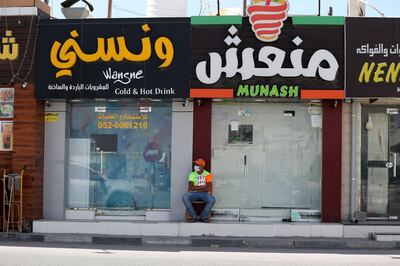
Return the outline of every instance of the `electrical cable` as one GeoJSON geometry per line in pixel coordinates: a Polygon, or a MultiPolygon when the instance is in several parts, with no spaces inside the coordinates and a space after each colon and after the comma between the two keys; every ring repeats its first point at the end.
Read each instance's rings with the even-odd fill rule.
{"type": "MultiPolygon", "coordinates": [[[[28,53],[29,48],[31,44],[32,31],[33,27],[33,23],[35,15],[32,12],[31,19],[29,29],[28,39],[26,45],[23,57],[20,63],[16,72],[14,70],[13,60],[10,60],[10,64],[11,72],[12,76],[10,81],[5,84],[8,86],[14,83],[15,80],[22,81],[26,81],[26,80],[29,76],[32,70],[35,57],[35,53],[37,42],[38,32],[38,28],[40,17],[39,15],[38,17],[36,27],[36,33],[34,42],[33,47],[33,52],[31,62],[30,62],[28,71],[24,78],[20,78],[19,76],[21,70],[24,65],[25,60],[28,53]]],[[[7,0],[5,0],[5,23],[6,31],[8,30],[8,26],[7,5],[7,0]]]]}
{"type": "Polygon", "coordinates": [[[146,15],[141,13],[125,9],[115,4],[113,4],[113,7],[118,10],[129,13],[141,16],[146,16],[146,15]]]}

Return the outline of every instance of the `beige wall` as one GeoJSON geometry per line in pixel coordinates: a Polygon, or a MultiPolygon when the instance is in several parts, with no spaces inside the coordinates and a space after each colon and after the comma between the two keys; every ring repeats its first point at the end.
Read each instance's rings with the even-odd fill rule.
{"type": "Polygon", "coordinates": [[[11,7],[36,7],[42,11],[48,14],[50,14],[50,6],[44,3],[43,1],[39,0],[0,0],[0,8],[11,7]]]}
{"type": "Polygon", "coordinates": [[[350,204],[350,189],[351,167],[351,159],[350,161],[351,155],[351,104],[343,103],[342,114],[342,189],[341,194],[342,192],[341,213],[342,211],[341,218],[343,220],[349,220],[350,204]]]}

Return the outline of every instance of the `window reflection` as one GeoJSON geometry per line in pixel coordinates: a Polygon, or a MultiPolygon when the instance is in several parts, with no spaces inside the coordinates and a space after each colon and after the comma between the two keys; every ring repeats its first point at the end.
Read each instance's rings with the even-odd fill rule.
{"type": "Polygon", "coordinates": [[[124,102],[98,102],[92,101],[75,103],[71,103],[71,121],[69,145],[68,192],[68,208],[92,208],[118,210],[134,210],[170,207],[170,165],[172,106],[171,102],[163,102],[151,103],[151,108],[143,108],[143,102],[135,100],[124,102]]]}

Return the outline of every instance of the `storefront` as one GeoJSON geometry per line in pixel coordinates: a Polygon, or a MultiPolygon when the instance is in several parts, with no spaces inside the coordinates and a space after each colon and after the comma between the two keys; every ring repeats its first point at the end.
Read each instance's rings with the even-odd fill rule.
{"type": "Polygon", "coordinates": [[[350,211],[350,219],[354,221],[398,221],[400,217],[400,187],[399,170],[400,120],[399,109],[400,105],[399,94],[399,64],[400,44],[398,39],[400,20],[391,18],[376,19],[372,18],[346,18],[346,58],[347,72],[346,97],[352,100],[355,117],[354,128],[355,135],[353,140],[356,151],[361,151],[353,155],[354,177],[356,181],[351,189],[353,193],[353,199],[350,211]]]}
{"type": "Polygon", "coordinates": [[[190,170],[192,158],[201,157],[207,160],[207,168],[215,174],[214,191],[217,201],[214,212],[215,219],[246,221],[270,221],[303,220],[330,222],[340,222],[341,202],[341,125],[343,91],[343,17],[317,18],[302,17],[286,18],[285,11],[278,32],[253,32],[251,24],[257,24],[256,17],[191,17],[191,29],[188,19],[137,19],[41,21],[39,26],[40,36],[37,49],[36,96],[46,101],[44,195],[44,217],[51,219],[97,219],[101,216],[118,217],[125,215],[134,220],[141,219],[182,220],[184,211],[181,198],[187,187],[186,175],[190,170]],[[162,219],[153,215],[161,210],[167,213],[162,219]]]}
{"type": "Polygon", "coordinates": [[[217,200],[213,211],[216,219],[244,221],[315,221],[340,222],[341,188],[341,101],[344,97],[343,18],[294,17],[287,18],[286,9],[270,11],[279,12],[280,21],[268,24],[254,13],[255,5],[248,8],[249,18],[235,17],[192,17],[191,48],[191,97],[195,98],[194,123],[194,154],[210,162],[209,166],[214,175],[214,193],[217,200]]]}
{"type": "Polygon", "coordinates": [[[94,208],[104,210],[119,210],[128,211],[148,209],[170,209],[171,149],[172,101],[155,102],[148,106],[137,100],[120,101],[116,102],[110,101],[97,102],[91,101],[74,102],[70,103],[70,122],[68,144],[69,155],[67,191],[68,195],[67,208],[94,208]],[[106,110],[98,113],[99,109],[106,110]],[[143,112],[144,107],[148,112],[143,112]]]}
{"type": "MultiPolygon", "coordinates": [[[[0,30],[0,149],[0,164],[2,175],[5,168],[7,173],[20,173],[25,166],[25,172],[23,202],[19,204],[17,208],[21,208],[24,222],[23,228],[31,230],[31,220],[42,218],[43,204],[43,137],[44,127],[43,123],[44,107],[44,102],[36,99],[34,95],[35,88],[34,81],[34,49],[37,36],[37,24],[40,16],[47,16],[37,7],[28,7],[21,12],[21,8],[13,8],[6,11],[7,16],[0,17],[2,26],[0,30]]],[[[15,219],[19,219],[20,215],[15,208],[9,208],[1,188],[0,193],[3,200],[0,200],[1,212],[10,210],[15,219]]],[[[20,191],[17,189],[14,195],[19,195],[20,191]]]]}
{"type": "Polygon", "coordinates": [[[174,141],[173,132],[187,125],[187,118],[180,115],[190,113],[190,107],[183,100],[189,97],[188,57],[190,19],[139,19],[45,20],[40,22],[39,29],[41,35],[37,49],[37,98],[46,100],[45,189],[45,218],[62,219],[70,217],[85,219],[92,214],[96,216],[129,216],[133,219],[146,218],[146,212],[154,210],[168,210],[174,210],[177,200],[171,196],[172,175],[183,176],[191,167],[191,145],[180,152],[188,166],[180,170],[172,169],[172,161],[181,157],[172,158],[172,151],[184,143],[174,141]],[[75,210],[80,214],[70,214],[75,210]]]}

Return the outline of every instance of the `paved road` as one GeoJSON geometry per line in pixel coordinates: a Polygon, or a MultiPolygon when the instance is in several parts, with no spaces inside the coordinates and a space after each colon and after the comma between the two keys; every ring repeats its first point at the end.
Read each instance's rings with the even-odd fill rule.
{"type": "Polygon", "coordinates": [[[90,265],[101,266],[105,265],[118,266],[134,265],[153,266],[175,266],[188,265],[192,266],[213,265],[220,266],[271,265],[319,265],[383,265],[400,265],[400,251],[370,251],[328,250],[268,250],[254,249],[190,248],[169,247],[165,248],[145,246],[119,246],[58,244],[28,243],[9,243],[1,242],[0,247],[0,266],[7,266],[25,265],[34,266],[70,266],[86,266],[90,265]]]}

